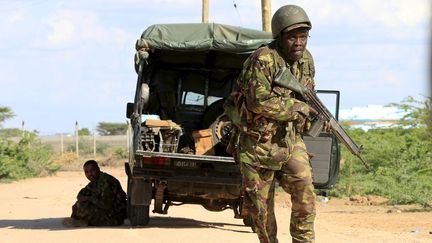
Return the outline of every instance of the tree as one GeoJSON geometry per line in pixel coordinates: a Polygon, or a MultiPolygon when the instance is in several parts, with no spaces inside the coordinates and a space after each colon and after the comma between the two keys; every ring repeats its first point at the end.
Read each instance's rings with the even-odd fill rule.
{"type": "Polygon", "coordinates": [[[415,127],[420,126],[425,128],[426,134],[429,137],[432,133],[432,97],[428,97],[423,101],[419,101],[408,95],[401,103],[391,103],[387,106],[396,107],[404,111],[405,115],[401,118],[400,123],[401,125],[411,127],[415,127]]]}
{"type": "Polygon", "coordinates": [[[0,127],[2,123],[6,120],[11,118],[15,116],[15,115],[11,110],[9,107],[0,107],[0,127]]]}
{"type": "Polygon", "coordinates": [[[78,133],[79,136],[89,136],[91,134],[89,129],[87,128],[83,128],[79,130],[78,133]]]}
{"type": "Polygon", "coordinates": [[[112,135],[122,135],[126,134],[127,128],[127,124],[121,123],[115,123],[103,122],[99,122],[99,123],[96,129],[97,129],[98,133],[103,136],[112,135]]]}
{"type": "Polygon", "coordinates": [[[5,137],[20,137],[23,133],[24,132],[20,129],[16,128],[3,128],[5,129],[0,129],[0,136],[5,137]]]}

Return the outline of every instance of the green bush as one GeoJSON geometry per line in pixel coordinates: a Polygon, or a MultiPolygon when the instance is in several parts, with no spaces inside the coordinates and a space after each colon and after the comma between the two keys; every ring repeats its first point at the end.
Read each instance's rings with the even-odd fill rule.
{"type": "Polygon", "coordinates": [[[41,176],[51,174],[58,170],[59,166],[53,163],[51,159],[52,157],[53,151],[52,147],[42,144],[35,133],[26,133],[24,137],[20,141],[16,143],[4,137],[0,139],[0,180],[13,180],[26,178],[34,176],[41,176]]]}
{"type": "MultiPolygon", "coordinates": [[[[405,105],[405,110],[410,111],[401,121],[400,125],[392,128],[376,128],[365,131],[359,129],[345,128],[356,143],[364,145],[364,157],[373,167],[373,172],[367,172],[358,159],[342,146],[342,160],[340,174],[340,179],[336,186],[330,193],[336,196],[367,195],[378,195],[383,196],[389,199],[389,203],[396,204],[403,204],[418,203],[424,206],[432,207],[432,148],[430,120],[431,120],[430,110],[420,107],[418,108],[405,105]]],[[[429,98],[425,104],[431,103],[429,98]]]]}
{"type": "Polygon", "coordinates": [[[98,154],[105,155],[107,154],[107,151],[109,147],[109,145],[105,143],[99,143],[101,142],[97,143],[96,147],[96,151],[98,154]]]}
{"type": "MultiPolygon", "coordinates": [[[[47,175],[53,173],[59,169],[59,166],[52,162],[53,148],[48,145],[43,145],[35,132],[27,132],[23,133],[21,130],[14,128],[10,129],[1,129],[0,132],[0,181],[21,179],[30,177],[47,175]],[[17,135],[22,136],[19,142],[15,142],[10,139],[11,136],[15,136],[17,135]]],[[[10,108],[0,106],[0,128],[5,120],[12,118],[14,114],[10,108]]]]}
{"type": "Polygon", "coordinates": [[[120,147],[118,147],[114,149],[113,154],[114,158],[119,159],[123,159],[128,158],[128,150],[126,148],[120,147]]]}

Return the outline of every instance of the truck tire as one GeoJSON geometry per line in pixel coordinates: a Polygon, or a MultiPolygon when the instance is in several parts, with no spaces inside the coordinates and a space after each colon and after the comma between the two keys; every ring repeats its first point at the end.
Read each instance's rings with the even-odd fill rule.
{"type": "Polygon", "coordinates": [[[132,187],[132,174],[129,163],[125,163],[125,170],[128,177],[127,192],[127,205],[128,217],[131,225],[134,226],[144,226],[148,224],[149,220],[149,205],[132,205],[131,202],[131,198],[130,198],[132,187]]]}
{"type": "Polygon", "coordinates": [[[223,105],[225,101],[225,99],[221,99],[211,104],[211,105],[207,107],[203,113],[202,124],[201,124],[203,129],[205,129],[209,128],[211,124],[215,122],[218,117],[224,113],[224,110],[223,105]]]}
{"type": "Polygon", "coordinates": [[[144,226],[148,224],[149,222],[149,206],[141,205],[129,205],[129,219],[132,226],[144,226]]]}

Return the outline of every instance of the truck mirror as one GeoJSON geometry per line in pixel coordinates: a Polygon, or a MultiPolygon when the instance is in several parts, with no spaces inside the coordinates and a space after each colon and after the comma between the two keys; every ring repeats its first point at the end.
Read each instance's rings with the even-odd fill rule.
{"type": "Polygon", "coordinates": [[[126,117],[130,119],[134,109],[134,103],[127,103],[126,112],[126,117]]]}

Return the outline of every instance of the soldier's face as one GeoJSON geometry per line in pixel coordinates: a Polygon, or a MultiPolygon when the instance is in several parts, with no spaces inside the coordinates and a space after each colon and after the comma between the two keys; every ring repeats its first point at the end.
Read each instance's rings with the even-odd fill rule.
{"type": "Polygon", "coordinates": [[[84,172],[87,179],[91,181],[95,181],[98,177],[100,173],[100,169],[96,166],[89,164],[91,165],[84,166],[84,172]]]}
{"type": "Polygon", "coordinates": [[[283,52],[290,61],[295,61],[299,60],[302,56],[306,48],[308,36],[308,32],[309,32],[307,28],[297,28],[299,29],[295,29],[288,32],[283,32],[281,36],[281,41],[283,52]]]}

